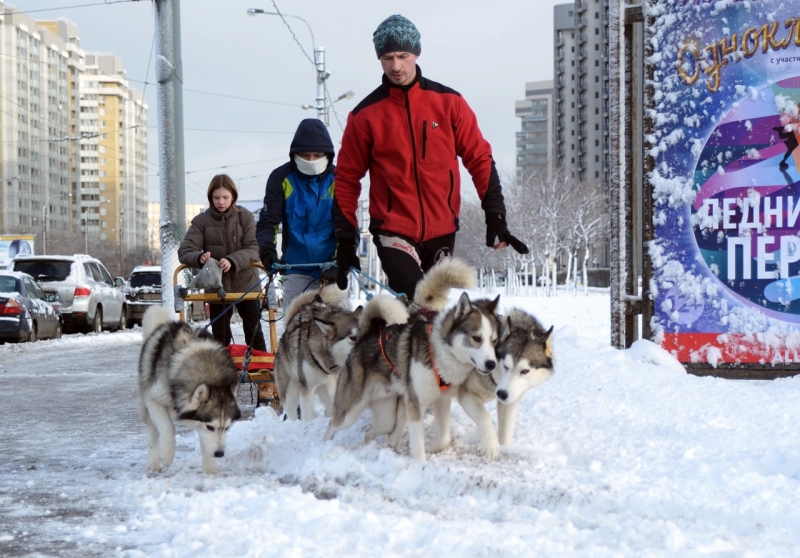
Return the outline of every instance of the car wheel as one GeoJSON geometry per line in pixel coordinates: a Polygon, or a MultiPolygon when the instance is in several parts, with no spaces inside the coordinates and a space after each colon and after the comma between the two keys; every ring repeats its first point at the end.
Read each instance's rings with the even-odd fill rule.
{"type": "Polygon", "coordinates": [[[121,309],[119,324],[117,330],[125,330],[128,326],[127,327],[128,322],[127,317],[127,306],[123,305],[121,309]]]}
{"type": "Polygon", "coordinates": [[[103,329],[103,316],[102,307],[98,306],[95,313],[94,319],[92,325],[92,331],[96,333],[102,333],[103,329]]]}
{"type": "Polygon", "coordinates": [[[32,323],[30,332],[27,341],[31,343],[36,342],[38,338],[37,333],[37,328],[36,323],[32,323]]]}
{"type": "Polygon", "coordinates": [[[62,336],[63,331],[63,327],[61,321],[58,321],[56,328],[53,334],[52,339],[60,339],[62,336]]]}

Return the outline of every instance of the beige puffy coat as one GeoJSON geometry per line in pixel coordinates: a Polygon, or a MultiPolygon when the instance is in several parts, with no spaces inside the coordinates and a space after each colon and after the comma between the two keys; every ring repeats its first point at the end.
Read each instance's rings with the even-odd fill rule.
{"type": "Polygon", "coordinates": [[[256,225],[253,215],[243,207],[233,206],[223,214],[213,206],[192,219],[191,225],[178,249],[179,261],[193,267],[202,267],[199,260],[203,253],[209,251],[212,257],[218,261],[226,257],[232,264],[231,270],[223,274],[223,288],[227,293],[244,292],[251,288],[258,280],[258,273],[249,264],[260,261],[258,244],[255,233],[256,225]]]}

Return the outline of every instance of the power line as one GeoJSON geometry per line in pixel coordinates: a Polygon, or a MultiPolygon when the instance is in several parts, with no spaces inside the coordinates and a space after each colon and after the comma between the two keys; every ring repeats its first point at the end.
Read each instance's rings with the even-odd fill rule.
{"type": "MultiPolygon", "coordinates": [[[[267,134],[290,135],[294,134],[294,132],[275,131],[240,130],[215,129],[195,128],[183,128],[184,131],[215,132],[213,133],[233,133],[256,134],[267,134]]],[[[157,126],[148,126],[148,128],[157,129],[157,126]]]]}
{"type": "MultiPolygon", "coordinates": [[[[314,67],[316,65],[314,61],[308,54],[300,42],[297,38],[294,32],[282,13],[280,11],[276,4],[275,0],[272,0],[272,3],[276,12],[279,16],[288,29],[297,45],[298,45],[305,56],[314,67]]],[[[316,48],[316,45],[312,45],[312,47],[316,48]]],[[[309,28],[310,31],[310,25],[309,28]]]]}
{"type": "Polygon", "coordinates": [[[6,15],[25,14],[52,11],[57,11],[69,9],[81,8],[105,5],[109,5],[119,3],[124,3],[137,2],[140,0],[106,0],[105,2],[101,2],[88,4],[74,5],[30,10],[22,11],[10,10],[12,11],[5,11],[0,14],[4,16],[6,15]]]}

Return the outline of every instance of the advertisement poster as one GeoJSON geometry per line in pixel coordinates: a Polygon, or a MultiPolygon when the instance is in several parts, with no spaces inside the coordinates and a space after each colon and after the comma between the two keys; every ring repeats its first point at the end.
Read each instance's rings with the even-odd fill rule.
{"type": "Polygon", "coordinates": [[[5,269],[13,258],[18,255],[34,254],[35,243],[35,239],[34,235],[0,235],[0,269],[5,269]]]}
{"type": "Polygon", "coordinates": [[[655,133],[645,140],[655,168],[646,178],[653,192],[654,237],[647,249],[654,269],[650,288],[655,305],[651,324],[655,340],[685,363],[749,363],[767,365],[800,363],[800,98],[800,3],[781,0],[651,0],[646,12],[654,21],[648,40],[655,51],[645,62],[653,71],[653,97],[650,109],[655,133]]]}

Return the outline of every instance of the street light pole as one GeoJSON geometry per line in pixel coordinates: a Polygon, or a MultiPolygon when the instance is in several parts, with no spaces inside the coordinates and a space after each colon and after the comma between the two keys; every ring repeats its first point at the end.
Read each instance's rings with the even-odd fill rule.
{"type": "MultiPolygon", "coordinates": [[[[325,68],[325,51],[323,46],[317,47],[312,29],[308,22],[304,18],[297,16],[283,13],[271,12],[256,8],[251,8],[247,10],[247,15],[254,16],[259,14],[268,15],[274,15],[283,18],[288,17],[302,21],[306,26],[310,32],[314,57],[313,63],[317,74],[316,79],[317,83],[316,87],[315,106],[317,113],[317,118],[329,125],[326,105],[325,100],[325,82],[330,75],[325,68]]],[[[311,108],[303,104],[302,108],[311,108]]]]}

